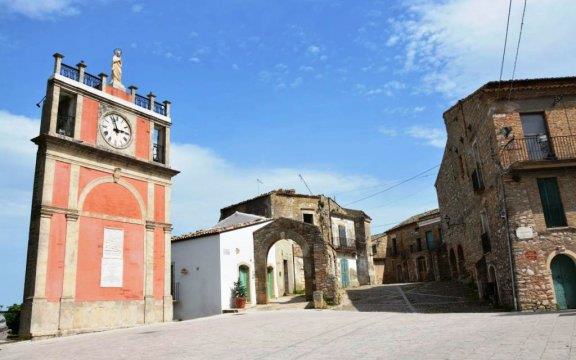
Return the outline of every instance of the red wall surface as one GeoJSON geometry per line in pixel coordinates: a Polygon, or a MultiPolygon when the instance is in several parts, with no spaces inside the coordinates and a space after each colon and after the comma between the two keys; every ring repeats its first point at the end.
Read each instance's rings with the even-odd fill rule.
{"type": "Polygon", "coordinates": [[[149,160],[150,156],[150,132],[151,122],[138,116],[137,120],[136,141],[135,154],[137,158],[145,160],[149,160]]]}
{"type": "Polygon", "coordinates": [[[83,102],[81,128],[80,135],[80,139],[90,144],[95,145],[96,143],[97,128],[98,124],[99,108],[99,102],[88,97],[84,97],[83,102]]]}
{"type": "Polygon", "coordinates": [[[159,299],[163,299],[164,287],[164,273],[165,257],[164,244],[165,246],[164,237],[164,230],[161,228],[156,228],[154,232],[154,256],[153,279],[153,294],[154,298],[159,299]]]}
{"type": "Polygon", "coordinates": [[[52,215],[51,222],[49,239],[46,281],[45,296],[48,301],[59,301],[62,294],[64,266],[66,235],[66,219],[64,214],[58,213],[52,215]]]}

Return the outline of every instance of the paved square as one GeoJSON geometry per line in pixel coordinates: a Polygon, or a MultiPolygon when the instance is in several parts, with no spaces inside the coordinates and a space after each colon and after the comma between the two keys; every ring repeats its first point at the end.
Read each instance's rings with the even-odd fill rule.
{"type": "MultiPolygon", "coordinates": [[[[397,286],[382,286],[359,290],[371,291],[372,297],[364,298],[364,302],[383,308],[388,301],[392,304],[387,311],[377,311],[373,308],[364,307],[364,311],[355,311],[353,306],[348,311],[291,309],[287,310],[252,311],[239,315],[230,314],[188,321],[139,327],[37,341],[0,345],[0,359],[285,359],[348,359],[352,358],[365,359],[576,359],[575,340],[576,312],[528,314],[496,312],[420,312],[423,306],[416,301],[412,306],[416,312],[409,310],[397,286]],[[376,293],[383,293],[380,301],[376,293]]],[[[432,295],[443,300],[443,295],[410,285],[405,290],[406,299],[426,298],[428,304],[432,295]]],[[[442,300],[443,306],[450,302],[442,300]]]]}

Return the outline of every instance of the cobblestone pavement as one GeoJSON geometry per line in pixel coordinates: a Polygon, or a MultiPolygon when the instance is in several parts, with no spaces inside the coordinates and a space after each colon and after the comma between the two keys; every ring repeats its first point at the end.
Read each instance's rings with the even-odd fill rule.
{"type": "Polygon", "coordinates": [[[364,286],[357,288],[347,289],[341,310],[358,311],[399,312],[440,313],[463,312],[495,312],[493,308],[476,300],[474,291],[469,286],[447,282],[427,282],[425,283],[416,283],[368,286],[364,286]]]}
{"type": "MultiPolygon", "coordinates": [[[[384,312],[375,312],[292,309],[288,310],[247,312],[240,315],[230,314],[188,321],[154,325],[36,341],[0,345],[0,359],[249,359],[348,359],[352,358],[367,359],[576,359],[576,311],[557,313],[452,312],[436,313],[420,313],[409,310],[384,312]]],[[[395,286],[383,286],[372,289],[373,299],[366,302],[377,302],[376,293],[381,290],[384,297],[395,303],[400,310],[410,307],[399,303],[405,299],[395,286]]],[[[405,298],[420,294],[424,287],[406,288],[405,298]]],[[[417,301],[413,306],[415,310],[420,309],[417,301]]],[[[428,295],[436,290],[428,290],[428,295]]]]}

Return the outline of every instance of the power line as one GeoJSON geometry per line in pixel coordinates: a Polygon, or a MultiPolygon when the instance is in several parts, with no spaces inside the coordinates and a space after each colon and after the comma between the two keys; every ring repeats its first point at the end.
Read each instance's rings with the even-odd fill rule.
{"type": "Polygon", "coordinates": [[[298,175],[308,190],[311,196],[312,194],[313,196],[313,194],[310,188],[304,178],[301,174],[298,174],[298,175]]]}
{"type": "Polygon", "coordinates": [[[438,164],[417,174],[411,177],[401,181],[397,183],[382,190],[361,198],[359,199],[346,204],[344,205],[346,206],[357,203],[359,202],[373,197],[390,190],[405,183],[415,179],[424,174],[440,166],[440,164],[438,164]]]}
{"type": "Polygon", "coordinates": [[[513,69],[508,98],[509,102],[512,94],[513,82],[514,81],[518,58],[520,45],[522,36],[523,29],[526,10],[527,4],[527,0],[524,0],[524,3],[522,15],[520,29],[517,46],[514,63],[513,69]]]}
{"type": "Polygon", "coordinates": [[[498,88],[498,92],[499,94],[502,79],[505,60],[509,30],[510,16],[511,14],[512,0],[510,0],[509,3],[507,19],[506,26],[506,30],[505,34],[504,45],[501,63],[499,78],[498,88]]]}

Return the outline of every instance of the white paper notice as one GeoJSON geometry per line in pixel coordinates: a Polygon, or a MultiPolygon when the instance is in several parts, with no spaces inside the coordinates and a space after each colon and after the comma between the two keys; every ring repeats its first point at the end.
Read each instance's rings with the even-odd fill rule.
{"type": "Polygon", "coordinates": [[[101,267],[101,287],[122,287],[123,283],[123,246],[124,234],[123,230],[115,229],[108,229],[104,228],[103,253],[101,267]]]}

